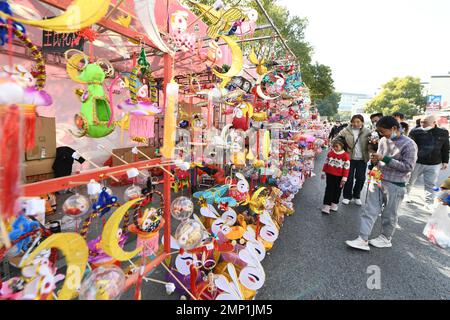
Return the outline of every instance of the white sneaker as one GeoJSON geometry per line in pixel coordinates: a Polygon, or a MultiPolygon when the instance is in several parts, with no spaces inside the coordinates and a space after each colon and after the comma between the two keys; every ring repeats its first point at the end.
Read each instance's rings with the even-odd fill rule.
{"type": "Polygon", "coordinates": [[[373,239],[369,241],[369,244],[377,248],[391,248],[392,246],[392,242],[383,235],[381,235],[377,238],[373,239]]]}
{"type": "Polygon", "coordinates": [[[351,247],[357,249],[366,251],[370,251],[369,242],[364,240],[360,237],[357,238],[357,239],[350,241],[346,241],[346,244],[351,247]]]}
{"type": "Polygon", "coordinates": [[[338,204],[336,204],[332,203],[331,207],[331,211],[333,212],[337,212],[339,208],[338,209],[338,204]]]}
{"type": "Polygon", "coordinates": [[[407,203],[412,203],[413,202],[411,198],[407,193],[404,197],[404,201],[407,203]]]}
{"type": "Polygon", "coordinates": [[[362,206],[362,202],[361,199],[355,199],[355,204],[359,206],[362,206]]]}
{"type": "Polygon", "coordinates": [[[341,202],[345,205],[349,205],[350,204],[350,200],[346,199],[345,199],[341,202]]]}
{"type": "Polygon", "coordinates": [[[332,206],[324,205],[322,209],[322,213],[324,214],[328,214],[329,216],[331,207],[332,206]]]}

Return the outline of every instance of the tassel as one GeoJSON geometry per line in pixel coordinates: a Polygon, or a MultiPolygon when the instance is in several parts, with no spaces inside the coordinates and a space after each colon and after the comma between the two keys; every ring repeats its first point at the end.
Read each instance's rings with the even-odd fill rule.
{"type": "Polygon", "coordinates": [[[132,138],[136,137],[153,138],[154,136],[154,116],[139,116],[131,114],[130,117],[129,134],[132,138]]]}
{"type": "Polygon", "coordinates": [[[5,112],[0,109],[0,121],[3,122],[3,129],[0,133],[1,137],[1,150],[2,150],[0,160],[0,166],[3,170],[3,180],[0,186],[0,212],[2,216],[1,218],[6,219],[13,217],[15,214],[15,206],[17,198],[20,196],[20,188],[19,184],[20,174],[20,119],[20,114],[18,106],[14,105],[7,108],[5,112]]]}
{"type": "Polygon", "coordinates": [[[35,146],[36,119],[35,106],[26,106],[24,109],[24,147],[26,151],[32,150],[35,146]]]}

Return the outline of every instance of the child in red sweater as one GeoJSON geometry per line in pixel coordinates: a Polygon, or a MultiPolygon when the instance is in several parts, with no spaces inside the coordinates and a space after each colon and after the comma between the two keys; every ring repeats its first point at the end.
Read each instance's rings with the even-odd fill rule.
{"type": "Polygon", "coordinates": [[[328,153],[326,161],[323,168],[322,179],[326,179],[326,187],[324,201],[324,206],[321,213],[330,214],[330,212],[337,212],[339,200],[341,196],[342,190],[348,178],[350,166],[350,156],[346,149],[346,144],[345,140],[340,137],[332,141],[332,150],[328,153]]]}

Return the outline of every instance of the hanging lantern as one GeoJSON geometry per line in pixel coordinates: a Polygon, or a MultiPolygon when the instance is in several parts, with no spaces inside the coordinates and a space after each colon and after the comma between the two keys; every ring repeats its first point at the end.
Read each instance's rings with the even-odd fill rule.
{"type": "Polygon", "coordinates": [[[173,158],[174,151],[175,147],[176,129],[176,122],[177,116],[176,112],[177,108],[178,100],[179,85],[173,80],[167,85],[166,92],[166,96],[164,128],[164,144],[161,150],[161,154],[167,159],[173,158]]]}

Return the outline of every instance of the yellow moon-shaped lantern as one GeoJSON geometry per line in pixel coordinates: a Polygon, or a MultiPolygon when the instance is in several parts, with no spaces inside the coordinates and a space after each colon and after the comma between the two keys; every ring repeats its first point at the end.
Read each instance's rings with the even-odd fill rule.
{"type": "Polygon", "coordinates": [[[228,45],[230,47],[232,55],[232,63],[229,70],[225,73],[221,73],[216,70],[212,70],[214,74],[218,77],[222,79],[231,78],[238,75],[242,70],[243,68],[243,54],[241,49],[237,43],[229,37],[227,36],[220,36],[228,45]]]}
{"type": "Polygon", "coordinates": [[[12,17],[0,11],[0,16],[4,18],[13,20],[29,26],[34,26],[46,30],[67,33],[74,32],[92,25],[96,23],[106,15],[110,4],[110,0],[99,1],[85,0],[76,0],[60,15],[53,18],[42,20],[29,20],[12,17]]]}
{"type": "Polygon", "coordinates": [[[126,252],[120,247],[118,243],[117,230],[119,229],[121,221],[127,212],[131,207],[143,199],[138,198],[128,202],[122,206],[117,209],[108,220],[104,227],[101,240],[100,245],[104,252],[116,260],[122,261],[126,261],[131,259],[137,255],[143,249],[140,247],[131,252],[126,252]]]}
{"type": "Polygon", "coordinates": [[[89,250],[85,239],[80,235],[76,233],[61,233],[57,234],[54,234],[42,242],[30,255],[23,264],[25,266],[30,264],[40,251],[53,248],[60,250],[64,256],[66,261],[67,269],[64,283],[58,295],[58,300],[69,300],[76,297],[77,291],[83,277],[88,260],[89,250]]]}
{"type": "Polygon", "coordinates": [[[264,205],[267,199],[267,197],[264,197],[260,198],[261,193],[266,189],[265,187],[261,187],[261,188],[254,192],[249,203],[250,209],[257,214],[262,214],[264,210],[264,205]]]}
{"type": "Polygon", "coordinates": [[[67,61],[66,70],[69,76],[73,81],[79,83],[84,84],[87,82],[82,81],[78,78],[80,74],[79,66],[80,62],[84,60],[86,66],[89,60],[89,59],[82,51],[72,49],[65,52],[65,57],[67,61]],[[68,56],[71,55],[70,57],[68,56]]]}

